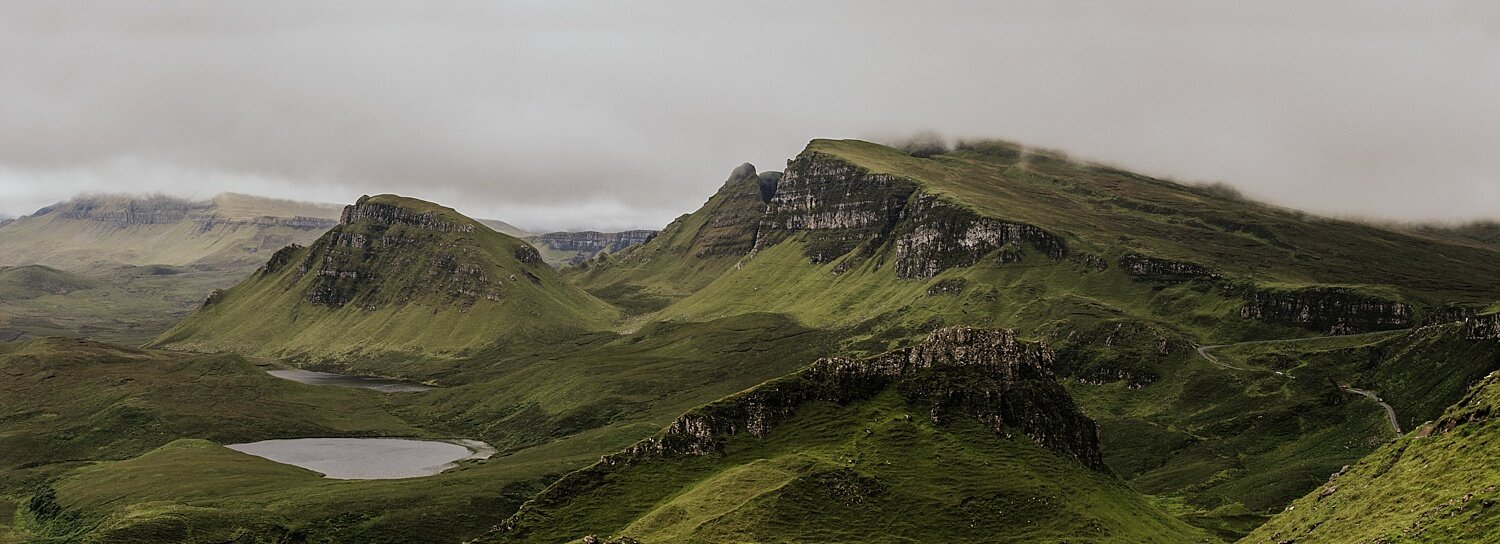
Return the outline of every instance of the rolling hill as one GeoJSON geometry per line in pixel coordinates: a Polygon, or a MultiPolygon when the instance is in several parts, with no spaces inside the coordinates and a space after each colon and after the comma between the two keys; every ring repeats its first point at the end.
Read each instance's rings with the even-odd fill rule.
{"type": "Polygon", "coordinates": [[[431,357],[448,358],[498,343],[517,342],[530,336],[608,328],[615,318],[615,309],[562,280],[531,245],[493,230],[450,209],[422,201],[381,194],[345,207],[340,223],[307,247],[292,245],[279,250],[249,278],[230,289],[215,293],[192,315],[154,341],[154,346],[177,350],[222,351],[349,365],[370,365],[402,359],[431,357]]]}

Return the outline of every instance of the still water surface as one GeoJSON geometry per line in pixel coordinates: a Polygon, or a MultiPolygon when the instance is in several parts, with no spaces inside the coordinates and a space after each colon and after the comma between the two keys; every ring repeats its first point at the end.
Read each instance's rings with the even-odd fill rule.
{"type": "Polygon", "coordinates": [[[294,370],[273,370],[267,372],[272,376],[308,384],[370,389],[389,393],[414,392],[430,390],[434,387],[414,382],[371,376],[348,375],[332,373],[292,369],[294,370]]]}
{"type": "Polygon", "coordinates": [[[318,472],[331,479],[393,479],[429,476],[457,466],[457,461],[488,458],[496,452],[494,448],[482,442],[469,440],[442,441],[388,438],[308,438],[304,439],[283,439],[227,445],[230,449],[318,472]]]}

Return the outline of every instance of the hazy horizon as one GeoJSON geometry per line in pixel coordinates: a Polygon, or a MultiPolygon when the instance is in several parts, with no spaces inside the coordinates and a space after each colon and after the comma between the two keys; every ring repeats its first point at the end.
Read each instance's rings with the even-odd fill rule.
{"type": "Polygon", "coordinates": [[[956,138],[1002,138],[1183,182],[1224,182],[1255,199],[1322,215],[1383,221],[1459,223],[1500,218],[1500,70],[1500,7],[1477,2],[1303,5],[1135,1],[1105,5],[852,2],[777,2],[725,7],[673,1],[648,9],[611,3],[406,6],[394,3],[150,4],[8,4],[0,7],[0,118],[0,216],[20,216],[83,192],[152,193],[202,199],[224,191],[343,205],[363,194],[397,192],[534,230],[656,228],[698,207],[741,161],[776,171],[814,137],[888,140],[928,129],[956,138]]]}

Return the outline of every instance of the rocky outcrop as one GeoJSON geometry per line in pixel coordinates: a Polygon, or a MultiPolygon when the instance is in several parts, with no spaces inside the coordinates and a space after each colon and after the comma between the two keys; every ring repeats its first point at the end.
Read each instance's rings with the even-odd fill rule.
{"type": "Polygon", "coordinates": [[[555,264],[577,264],[592,258],[601,253],[615,253],[636,245],[644,244],[658,233],[653,230],[629,230],[631,231],[611,232],[584,231],[578,232],[556,232],[539,235],[532,239],[532,242],[554,251],[572,253],[572,256],[555,264]]]}
{"type": "Polygon", "coordinates": [[[917,194],[901,212],[899,224],[893,236],[895,248],[894,271],[900,278],[921,278],[932,277],[950,268],[971,266],[978,263],[983,257],[997,251],[999,263],[1016,262],[1023,258],[1026,245],[1053,260],[1059,260],[1066,256],[1067,248],[1062,239],[1034,226],[986,218],[930,194],[917,194]]]}
{"type": "Polygon", "coordinates": [[[939,296],[959,296],[964,290],[967,284],[967,280],[963,278],[952,278],[936,282],[927,288],[926,295],[930,297],[939,296]]]}
{"type": "Polygon", "coordinates": [[[1243,318],[1294,325],[1335,334],[1348,334],[1410,327],[1413,323],[1413,310],[1408,304],[1378,298],[1358,293],[1351,289],[1336,287],[1317,287],[1292,291],[1254,290],[1247,293],[1239,314],[1243,318]]]}
{"type": "Polygon", "coordinates": [[[344,208],[339,225],[350,225],[365,220],[381,226],[407,225],[423,229],[444,232],[474,232],[476,228],[474,222],[457,222],[441,219],[438,214],[431,212],[421,212],[403,206],[371,201],[369,196],[363,196],[353,205],[344,208]]]}
{"type": "MultiPolygon", "coordinates": [[[[352,304],[371,311],[388,304],[404,304],[431,294],[443,295],[451,303],[466,307],[480,300],[498,301],[502,298],[504,284],[524,279],[514,274],[507,278],[497,277],[494,263],[477,247],[455,239],[454,234],[475,233],[477,223],[435,211],[421,211],[401,204],[378,201],[363,196],[355,205],[345,207],[342,221],[302,254],[294,278],[299,279],[310,274],[314,278],[302,297],[309,303],[337,309],[352,304]]],[[[288,265],[300,251],[295,248],[287,248],[274,254],[262,274],[272,274],[288,265]]],[[[522,265],[540,265],[542,257],[534,247],[522,243],[509,255],[522,265]]],[[[535,276],[527,272],[526,277],[534,280],[535,276]]]]}
{"type": "Polygon", "coordinates": [[[920,190],[917,184],[907,179],[886,174],[874,174],[836,158],[814,152],[803,154],[789,163],[760,222],[756,249],[767,247],[795,234],[803,234],[806,256],[813,264],[830,262],[860,249],[862,255],[871,255],[888,242],[893,249],[893,271],[900,278],[927,278],[954,267],[972,266],[995,251],[1001,263],[1022,259],[1027,246],[1054,260],[1064,258],[1068,249],[1062,239],[1034,226],[983,217],[963,207],[920,190]]]}
{"type": "MultiPolygon", "coordinates": [[[[1009,438],[1014,432],[1094,470],[1107,472],[1100,451],[1097,425],[1082,413],[1051,373],[1052,351],[1040,344],[1019,341],[1013,332],[954,327],[935,330],[923,343],[868,358],[833,357],[820,360],[804,370],[686,413],[654,437],[642,441],[621,452],[602,457],[599,463],[561,477],[495,529],[502,533],[524,534],[529,524],[570,499],[607,484],[611,475],[646,459],[720,454],[730,436],[763,437],[809,402],[853,403],[893,388],[910,403],[927,408],[923,416],[940,425],[958,418],[970,418],[1009,438]]],[[[826,471],[809,476],[846,502],[857,503],[882,493],[883,484],[852,472],[826,471]]]]}
{"type": "Polygon", "coordinates": [[[1470,317],[1465,320],[1464,324],[1465,338],[1472,340],[1500,340],[1500,313],[1470,317]]]}
{"type": "Polygon", "coordinates": [[[755,244],[756,249],[768,247],[798,233],[805,233],[805,254],[812,263],[827,263],[862,246],[871,252],[882,243],[900,218],[906,203],[918,186],[912,181],[886,174],[874,174],[838,159],[816,152],[803,154],[790,162],[759,224],[760,235],[755,244]]]}
{"type": "Polygon", "coordinates": [[[1151,257],[1139,254],[1131,253],[1121,257],[1118,264],[1129,276],[1145,280],[1174,283],[1202,279],[1216,280],[1221,276],[1208,267],[1192,263],[1151,257]]]}
{"type": "Polygon", "coordinates": [[[870,398],[888,387],[894,387],[910,402],[929,407],[927,417],[938,424],[956,417],[975,418],[997,433],[1015,430],[1041,445],[1098,470],[1104,470],[1095,423],[1082,414],[1050,372],[1054,353],[1040,344],[1019,342],[1013,332],[954,327],[936,330],[922,344],[866,358],[833,357],[820,360],[804,370],[683,415],[658,436],[639,443],[605,462],[609,465],[635,456],[703,455],[721,452],[726,439],[739,433],[759,438],[793,415],[805,402],[822,401],[844,404],[870,398]]]}

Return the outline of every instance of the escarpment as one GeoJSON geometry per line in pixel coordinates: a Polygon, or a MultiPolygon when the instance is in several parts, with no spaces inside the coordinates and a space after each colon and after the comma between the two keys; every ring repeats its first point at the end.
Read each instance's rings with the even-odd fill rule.
{"type": "Polygon", "coordinates": [[[1217,279],[1221,276],[1208,267],[1192,263],[1151,257],[1134,253],[1124,255],[1120,258],[1119,265],[1127,274],[1133,277],[1146,280],[1166,282],[1183,282],[1198,279],[1217,279]]]}
{"type": "Polygon", "coordinates": [[[641,442],[607,460],[607,465],[637,456],[704,455],[721,451],[725,440],[739,434],[762,438],[806,403],[816,401],[845,404],[869,398],[892,386],[909,402],[929,408],[926,416],[936,423],[959,417],[976,418],[996,433],[1015,430],[1039,444],[1094,469],[1104,470],[1095,423],[1082,414],[1052,374],[1053,352],[1043,345],[1018,341],[1014,332],[955,327],[938,329],[918,345],[866,358],[833,357],[820,360],[804,370],[685,414],[656,437],[641,442]]]}
{"type": "Polygon", "coordinates": [[[186,222],[192,223],[201,231],[208,231],[220,226],[248,225],[268,227],[281,226],[304,230],[328,229],[338,222],[329,218],[298,215],[233,217],[223,214],[217,201],[194,201],[162,196],[140,197],[100,197],[81,197],[40,209],[34,216],[54,215],[61,219],[104,223],[119,226],[146,225],[167,225],[186,222]]]}
{"type": "Polygon", "coordinates": [[[901,213],[901,221],[894,234],[895,246],[894,272],[900,278],[928,278],[951,268],[972,266],[989,254],[998,250],[998,262],[1003,263],[1019,261],[1023,258],[1023,244],[1028,245],[1051,260],[1061,260],[1067,255],[1067,246],[1063,239],[1034,226],[986,218],[929,194],[917,194],[901,213]]]}
{"type": "Polygon", "coordinates": [[[601,253],[615,253],[630,247],[646,243],[658,233],[654,230],[628,230],[630,231],[612,232],[582,231],[576,232],[553,232],[536,236],[530,241],[553,251],[573,254],[558,264],[577,264],[594,257],[601,253]]]}
{"type": "Polygon", "coordinates": [[[755,247],[759,249],[775,244],[796,233],[804,233],[805,255],[814,263],[830,262],[864,244],[871,251],[880,244],[895,226],[909,198],[917,189],[917,183],[891,175],[874,174],[851,164],[820,153],[805,153],[790,162],[758,225],[762,234],[755,247]]]}
{"type": "Polygon", "coordinates": [[[1347,288],[1333,287],[1316,287],[1291,291],[1255,290],[1245,294],[1245,302],[1239,313],[1242,318],[1289,324],[1336,334],[1348,334],[1410,327],[1413,322],[1413,309],[1408,304],[1361,294],[1347,288]]]}

